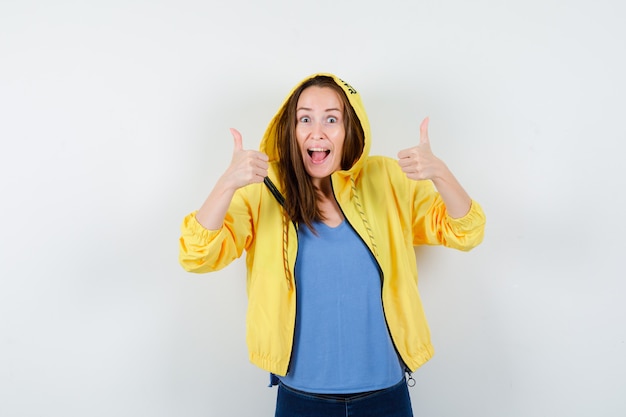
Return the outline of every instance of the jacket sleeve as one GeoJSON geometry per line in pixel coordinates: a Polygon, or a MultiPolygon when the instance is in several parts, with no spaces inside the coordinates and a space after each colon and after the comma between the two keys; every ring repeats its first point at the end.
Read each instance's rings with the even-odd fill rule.
{"type": "Polygon", "coordinates": [[[429,245],[440,245],[465,251],[471,250],[483,241],[486,220],[485,215],[481,207],[476,201],[472,200],[470,209],[466,215],[460,218],[453,218],[448,215],[443,200],[430,181],[418,181],[413,184],[413,241],[414,245],[424,244],[429,245]]]}
{"type": "Polygon", "coordinates": [[[181,227],[181,235],[179,239],[179,262],[186,271],[198,273],[212,272],[223,268],[242,255],[243,251],[247,248],[252,237],[252,231],[249,206],[239,189],[234,196],[221,228],[217,230],[207,230],[195,219],[196,211],[189,214],[184,218],[181,227]]]}

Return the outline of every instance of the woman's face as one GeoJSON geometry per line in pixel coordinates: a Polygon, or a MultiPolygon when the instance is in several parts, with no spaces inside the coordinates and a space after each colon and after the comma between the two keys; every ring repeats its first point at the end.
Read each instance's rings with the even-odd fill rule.
{"type": "Polygon", "coordinates": [[[329,177],[332,173],[341,169],[341,163],[345,132],[343,116],[344,112],[344,106],[337,92],[330,88],[313,86],[306,89],[302,92],[298,100],[296,112],[296,138],[302,154],[305,168],[317,187],[321,184],[322,179],[329,177]]]}

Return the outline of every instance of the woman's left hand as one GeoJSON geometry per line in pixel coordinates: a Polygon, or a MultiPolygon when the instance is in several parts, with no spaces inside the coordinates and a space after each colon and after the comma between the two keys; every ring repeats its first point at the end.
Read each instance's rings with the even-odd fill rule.
{"type": "Polygon", "coordinates": [[[399,165],[408,178],[415,180],[431,180],[440,194],[446,206],[447,211],[450,216],[454,218],[458,218],[462,217],[469,212],[471,205],[471,199],[461,185],[448,168],[446,164],[432,153],[428,133],[428,127],[429,119],[425,118],[420,126],[420,141],[417,146],[403,150],[398,153],[399,165]]]}
{"type": "Polygon", "coordinates": [[[443,162],[432,153],[428,133],[429,118],[427,117],[422,122],[420,126],[420,140],[418,145],[398,152],[398,163],[408,178],[415,180],[432,180],[441,175],[442,175],[442,170],[445,166],[443,162]]]}

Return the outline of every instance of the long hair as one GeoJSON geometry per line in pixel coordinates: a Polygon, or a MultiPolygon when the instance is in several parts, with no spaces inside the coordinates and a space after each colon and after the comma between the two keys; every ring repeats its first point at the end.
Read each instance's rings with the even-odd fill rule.
{"type": "Polygon", "coordinates": [[[341,170],[349,170],[362,154],[364,147],[364,132],[360,122],[343,89],[330,76],[315,76],[302,83],[289,98],[283,108],[278,120],[276,146],[279,159],[279,177],[285,191],[285,209],[290,220],[299,224],[303,223],[313,230],[312,222],[316,221],[325,220],[316,203],[319,191],[313,184],[312,179],[306,171],[301,151],[296,139],[296,126],[297,120],[296,113],[298,100],[302,92],[309,87],[316,87],[329,88],[337,92],[343,104],[343,115],[345,134],[341,164],[341,170]]]}

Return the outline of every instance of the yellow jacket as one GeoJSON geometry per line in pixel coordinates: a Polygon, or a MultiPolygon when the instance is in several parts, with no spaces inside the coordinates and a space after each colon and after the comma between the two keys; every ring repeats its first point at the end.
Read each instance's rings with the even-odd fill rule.
{"type": "MultiPolygon", "coordinates": [[[[383,282],[382,299],[386,319],[393,342],[405,364],[412,372],[430,359],[434,352],[417,285],[417,270],[414,245],[441,245],[462,250],[470,250],[482,241],[485,221],[483,211],[475,201],[467,215],[458,219],[449,218],[441,198],[430,181],[415,181],[407,178],[394,159],[368,155],[371,144],[370,126],[359,95],[350,85],[330,74],[322,74],[332,76],[345,91],[361,122],[365,135],[365,148],[361,157],[351,169],[334,173],[331,177],[334,194],[346,219],[367,245],[377,261],[383,282]]],[[[181,229],[179,262],[187,271],[201,273],[219,270],[246,252],[248,305],[246,338],[251,362],[263,369],[278,375],[286,375],[289,366],[296,319],[296,290],[293,276],[298,247],[296,226],[287,220],[280,205],[263,183],[246,186],[235,193],[221,230],[207,230],[197,222],[194,212],[185,217],[181,229]]],[[[270,122],[259,149],[268,154],[270,162],[269,176],[279,189],[274,143],[277,117],[270,122]]]]}

